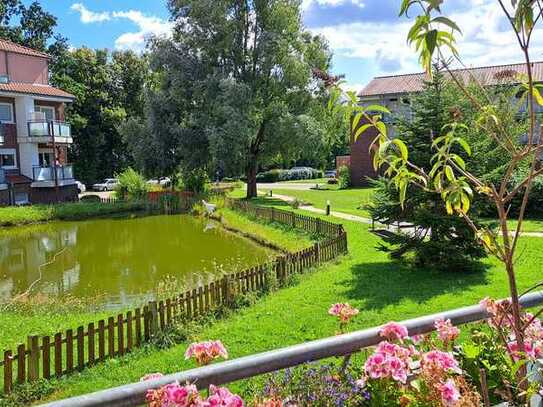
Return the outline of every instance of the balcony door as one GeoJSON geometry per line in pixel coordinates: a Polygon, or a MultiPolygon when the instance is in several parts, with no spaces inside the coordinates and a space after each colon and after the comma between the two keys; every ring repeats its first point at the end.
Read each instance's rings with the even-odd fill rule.
{"type": "Polygon", "coordinates": [[[45,118],[45,121],[49,122],[55,120],[55,108],[51,106],[44,106],[36,105],[35,108],[35,112],[42,112],[45,118]]]}

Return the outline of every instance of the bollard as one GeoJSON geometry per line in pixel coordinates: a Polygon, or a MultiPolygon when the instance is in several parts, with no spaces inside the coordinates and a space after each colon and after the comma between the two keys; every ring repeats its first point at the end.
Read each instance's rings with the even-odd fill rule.
{"type": "Polygon", "coordinates": [[[326,215],[329,216],[330,214],[330,207],[331,205],[329,200],[327,200],[326,205],[326,215]]]}

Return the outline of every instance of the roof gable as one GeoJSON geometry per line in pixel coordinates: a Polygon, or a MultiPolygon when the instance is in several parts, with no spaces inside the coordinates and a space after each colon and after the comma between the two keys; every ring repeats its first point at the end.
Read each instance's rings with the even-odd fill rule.
{"type": "Polygon", "coordinates": [[[2,39],[0,39],[0,51],[3,51],[15,53],[31,56],[50,59],[50,57],[48,54],[38,51],[31,48],[27,47],[2,39]]]}

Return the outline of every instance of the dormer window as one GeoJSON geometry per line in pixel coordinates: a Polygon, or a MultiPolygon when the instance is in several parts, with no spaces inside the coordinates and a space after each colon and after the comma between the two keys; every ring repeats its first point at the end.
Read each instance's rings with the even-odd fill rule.
{"type": "Polygon", "coordinates": [[[9,77],[8,75],[0,75],[0,84],[8,84],[10,82],[9,77]]]}
{"type": "Polygon", "coordinates": [[[14,122],[13,113],[13,105],[10,103],[0,103],[0,123],[12,123],[14,122]]]}

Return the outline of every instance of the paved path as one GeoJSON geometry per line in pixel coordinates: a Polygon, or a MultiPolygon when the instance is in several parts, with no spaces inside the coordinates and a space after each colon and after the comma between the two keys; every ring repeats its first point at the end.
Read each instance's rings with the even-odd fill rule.
{"type": "Polygon", "coordinates": [[[317,186],[325,188],[326,184],[322,184],[312,183],[309,179],[307,183],[288,183],[284,182],[272,183],[257,183],[257,190],[272,190],[276,189],[287,190],[309,190],[317,186]]]}
{"type": "MultiPolygon", "coordinates": [[[[343,212],[331,211],[330,215],[338,218],[361,223],[369,224],[373,223],[371,219],[355,215],[348,214],[343,212]]],[[[309,205],[301,205],[298,209],[304,210],[315,213],[321,214],[325,214],[325,210],[317,208],[313,206],[309,205]]],[[[543,238],[543,232],[522,232],[521,235],[527,237],[532,237],[543,238]]],[[[296,198],[285,195],[277,194],[273,194],[273,197],[280,199],[287,202],[292,202],[296,198]]],[[[400,229],[404,232],[411,233],[414,231],[413,228],[405,228],[405,227],[400,229]]],[[[394,225],[386,228],[393,231],[398,231],[398,227],[394,225]]],[[[511,232],[512,237],[515,232],[511,232]]]]}

